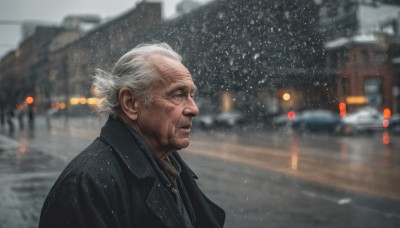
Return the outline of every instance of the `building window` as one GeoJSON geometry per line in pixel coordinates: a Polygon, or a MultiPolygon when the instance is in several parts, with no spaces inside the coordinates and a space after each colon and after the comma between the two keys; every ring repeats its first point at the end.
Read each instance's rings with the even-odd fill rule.
{"type": "Polygon", "coordinates": [[[376,64],[383,63],[385,60],[385,55],[382,51],[378,51],[374,53],[372,57],[373,57],[373,62],[376,64]]]}
{"type": "Polygon", "coordinates": [[[340,85],[342,92],[343,96],[347,96],[348,94],[348,86],[349,88],[348,80],[345,78],[341,78],[340,81],[340,85]]]}
{"type": "Polygon", "coordinates": [[[341,64],[345,66],[346,65],[349,63],[349,56],[348,51],[347,49],[343,49],[340,53],[340,58],[341,64]]]}
{"type": "Polygon", "coordinates": [[[366,79],[364,83],[364,87],[365,97],[367,98],[368,104],[377,106],[382,104],[383,103],[382,81],[379,79],[366,79]]]}
{"type": "Polygon", "coordinates": [[[360,62],[363,63],[368,63],[369,56],[368,51],[369,50],[363,49],[360,51],[360,62]]]}
{"type": "Polygon", "coordinates": [[[222,92],[221,96],[222,108],[222,112],[229,112],[233,111],[234,101],[233,103],[234,99],[233,93],[225,91],[226,92],[222,92]]]}
{"type": "Polygon", "coordinates": [[[335,69],[337,67],[338,63],[338,54],[335,50],[334,53],[333,51],[329,57],[328,62],[328,68],[335,69]]]}

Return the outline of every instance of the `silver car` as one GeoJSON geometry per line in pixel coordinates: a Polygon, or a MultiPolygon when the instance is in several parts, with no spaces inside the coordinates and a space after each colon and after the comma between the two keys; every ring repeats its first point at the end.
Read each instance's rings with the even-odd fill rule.
{"type": "Polygon", "coordinates": [[[382,114],[374,108],[372,107],[364,107],[360,109],[343,117],[343,121],[345,124],[345,131],[348,133],[371,132],[384,130],[384,119],[385,121],[383,114],[382,114]]]}

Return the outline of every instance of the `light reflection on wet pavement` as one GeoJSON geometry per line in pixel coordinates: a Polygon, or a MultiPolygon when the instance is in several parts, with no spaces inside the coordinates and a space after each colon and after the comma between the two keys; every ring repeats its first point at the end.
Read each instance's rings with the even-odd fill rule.
{"type": "MultiPolygon", "coordinates": [[[[37,121],[37,127],[32,131],[28,128],[10,133],[5,129],[0,129],[0,228],[23,228],[38,227],[40,213],[45,197],[58,176],[69,160],[90,143],[90,139],[81,139],[88,138],[94,139],[101,125],[99,124],[91,131],[86,130],[85,136],[72,132],[66,130],[64,122],[62,121],[55,122],[50,130],[45,126],[44,118],[37,121]]],[[[72,127],[80,123],[72,123],[72,127]]]]}
{"type": "Polygon", "coordinates": [[[39,213],[45,197],[52,184],[59,173],[59,168],[64,166],[63,162],[33,148],[27,148],[24,142],[25,138],[21,137],[21,142],[6,140],[0,136],[0,200],[1,204],[0,209],[0,227],[38,227],[37,222],[39,218],[39,213]]]}
{"type": "Polygon", "coordinates": [[[325,185],[379,196],[400,201],[400,136],[391,136],[386,132],[379,132],[373,135],[366,135],[350,137],[344,137],[324,135],[272,134],[251,134],[243,137],[239,134],[217,134],[212,138],[200,133],[192,139],[188,151],[195,154],[201,154],[216,158],[254,166],[260,168],[275,171],[287,175],[325,185]]]}

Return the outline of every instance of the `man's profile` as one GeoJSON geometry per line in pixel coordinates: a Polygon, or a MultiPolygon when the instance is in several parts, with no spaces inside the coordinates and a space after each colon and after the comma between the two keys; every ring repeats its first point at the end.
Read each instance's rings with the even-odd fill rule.
{"type": "Polygon", "coordinates": [[[166,227],[223,227],[225,216],[224,211],[206,197],[198,187],[195,181],[196,176],[179,155],[177,151],[188,146],[193,117],[198,115],[199,111],[193,99],[196,89],[190,73],[181,62],[181,56],[164,43],[139,45],[121,57],[115,65],[111,73],[100,70],[95,75],[93,84],[96,88],[96,97],[103,99],[99,106],[99,112],[109,114],[109,118],[102,129],[99,137],[68,164],[50,191],[42,208],[39,227],[43,228],[52,227],[147,227],[151,228],[166,227]]]}

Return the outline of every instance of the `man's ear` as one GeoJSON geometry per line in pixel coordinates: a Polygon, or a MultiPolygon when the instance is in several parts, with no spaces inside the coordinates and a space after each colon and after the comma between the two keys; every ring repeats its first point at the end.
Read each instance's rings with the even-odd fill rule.
{"type": "Polygon", "coordinates": [[[137,120],[139,112],[138,106],[139,106],[138,100],[137,99],[133,91],[130,89],[126,87],[125,87],[121,89],[119,93],[119,99],[122,112],[130,119],[133,120],[137,120]]]}

